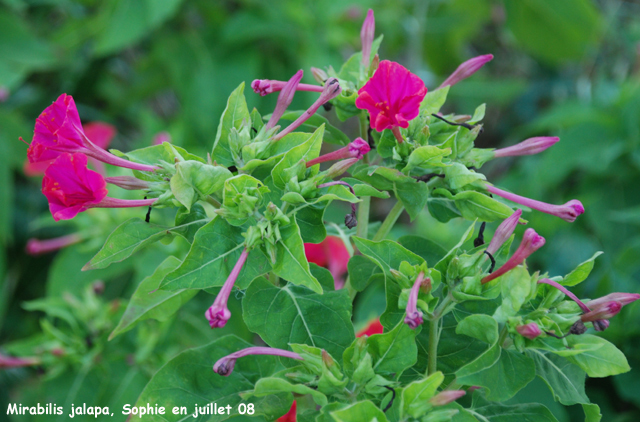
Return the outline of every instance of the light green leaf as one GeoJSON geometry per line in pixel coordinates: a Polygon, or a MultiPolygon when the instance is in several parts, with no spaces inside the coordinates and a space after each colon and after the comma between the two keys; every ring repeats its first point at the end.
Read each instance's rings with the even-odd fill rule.
{"type": "Polygon", "coordinates": [[[451,149],[449,148],[444,149],[434,146],[423,146],[414,150],[409,157],[407,161],[407,165],[402,169],[402,172],[407,173],[417,167],[429,168],[430,167],[442,167],[450,165],[442,162],[443,158],[451,154],[451,149]]]}
{"type": "Polygon", "coordinates": [[[478,421],[489,422],[558,422],[551,412],[544,405],[535,403],[508,405],[496,404],[492,404],[472,409],[466,410],[476,417],[478,421]]]}
{"type": "Polygon", "coordinates": [[[403,414],[408,415],[414,418],[418,418],[424,415],[432,406],[428,401],[436,394],[438,388],[444,380],[444,375],[438,371],[421,380],[415,381],[409,384],[402,390],[401,395],[402,410],[403,414]]]}
{"type": "Polygon", "coordinates": [[[384,413],[370,401],[363,401],[354,404],[346,408],[337,411],[331,412],[331,415],[336,422],[352,422],[356,421],[361,422],[387,422],[387,419],[384,413]]]}
{"type": "Polygon", "coordinates": [[[542,379],[550,389],[556,400],[565,405],[570,405],[582,403],[589,403],[589,399],[585,393],[585,383],[586,373],[576,365],[571,363],[566,359],[555,355],[551,353],[529,348],[526,351],[527,355],[534,360],[536,367],[536,375],[542,379]]]}
{"type": "Polygon", "coordinates": [[[351,317],[351,302],[345,289],[326,292],[322,295],[316,294],[307,288],[294,286],[290,284],[282,288],[277,288],[263,278],[256,278],[248,288],[243,303],[243,317],[250,330],[260,335],[265,342],[273,347],[286,349],[289,343],[305,344],[324,349],[333,356],[340,356],[355,338],[351,317]]]}
{"type": "Polygon", "coordinates": [[[491,345],[494,345],[498,340],[499,335],[498,332],[498,325],[495,319],[487,315],[479,314],[473,314],[460,321],[456,330],[456,334],[462,334],[482,341],[491,345]]]}
{"type": "Polygon", "coordinates": [[[527,270],[524,266],[519,266],[499,277],[499,282],[501,290],[502,303],[493,316],[501,322],[505,322],[507,318],[516,315],[529,295],[531,288],[531,278],[527,270]]]}
{"type": "Polygon", "coordinates": [[[454,195],[453,199],[457,208],[465,219],[469,220],[473,220],[477,219],[481,221],[491,222],[505,219],[513,213],[513,209],[507,205],[476,191],[465,191],[454,195]]]}
{"type": "Polygon", "coordinates": [[[574,286],[580,283],[586,279],[589,275],[593,269],[595,259],[603,253],[602,251],[597,251],[592,257],[578,265],[575,269],[565,276],[560,283],[565,286],[574,286]]]}
{"type": "Polygon", "coordinates": [[[438,113],[446,101],[450,86],[445,87],[436,89],[427,93],[420,106],[420,110],[426,112],[430,114],[434,113],[438,113]]]}
{"type": "Polygon", "coordinates": [[[375,372],[384,376],[388,375],[397,374],[414,365],[417,360],[417,348],[415,340],[416,335],[420,333],[420,327],[413,331],[407,324],[400,322],[390,331],[386,333],[373,335],[367,338],[368,350],[372,357],[373,361],[373,368],[375,372]]]}
{"type": "MultiPolygon", "coordinates": [[[[271,173],[275,186],[283,189],[288,181],[289,177],[285,171],[295,165],[302,161],[305,162],[318,157],[320,152],[324,131],[324,126],[320,126],[305,142],[289,150],[273,169],[271,173]]],[[[310,168],[311,174],[317,173],[318,167],[317,165],[310,168]]],[[[303,180],[304,174],[298,175],[300,181],[303,180]]]]}
{"type": "Polygon", "coordinates": [[[623,353],[614,345],[603,338],[588,334],[584,334],[579,336],[569,336],[567,339],[570,349],[579,345],[583,347],[591,345],[600,346],[594,349],[584,351],[583,353],[567,356],[568,360],[576,364],[584,370],[590,377],[599,378],[621,374],[630,370],[627,360],[623,353]]]}
{"type": "Polygon", "coordinates": [[[280,228],[281,239],[277,244],[276,264],[272,266],[274,273],[293,284],[305,286],[317,293],[322,294],[322,287],[315,277],[311,274],[308,262],[304,252],[304,245],[297,224],[293,223],[280,228]]]}
{"type": "Polygon", "coordinates": [[[229,135],[232,128],[239,130],[243,120],[250,120],[250,113],[247,106],[244,94],[244,81],[232,93],[228,99],[226,107],[220,119],[211,155],[213,160],[220,164],[227,166],[235,165],[229,143],[229,135]]]}
{"type": "MultiPolygon", "coordinates": [[[[305,121],[299,128],[307,128],[309,132],[314,131],[324,124],[325,128],[324,141],[328,143],[345,146],[351,142],[350,138],[340,130],[334,126],[330,124],[326,118],[318,114],[314,114],[305,121]]],[[[288,111],[282,115],[281,120],[294,121],[304,113],[307,111],[288,111]]],[[[271,116],[265,116],[265,119],[269,117],[271,116]]]]}
{"type": "Polygon", "coordinates": [[[444,167],[445,179],[446,183],[454,190],[458,190],[472,183],[487,179],[482,173],[477,173],[468,169],[467,167],[459,163],[452,163],[449,167],[444,167]]]}
{"type": "Polygon", "coordinates": [[[290,393],[294,393],[302,395],[311,395],[315,403],[320,406],[325,406],[327,403],[327,397],[319,391],[301,384],[292,384],[281,378],[268,377],[266,378],[262,378],[256,383],[254,391],[251,395],[258,397],[262,397],[285,392],[290,393]]]}
{"type": "Polygon", "coordinates": [[[368,286],[371,276],[372,276],[380,271],[377,264],[369,258],[363,255],[353,255],[348,262],[348,271],[351,287],[357,291],[363,291],[368,286]]]}
{"type": "Polygon", "coordinates": [[[602,418],[602,414],[601,414],[599,406],[596,404],[582,404],[583,410],[585,414],[585,422],[600,422],[602,418]]]}

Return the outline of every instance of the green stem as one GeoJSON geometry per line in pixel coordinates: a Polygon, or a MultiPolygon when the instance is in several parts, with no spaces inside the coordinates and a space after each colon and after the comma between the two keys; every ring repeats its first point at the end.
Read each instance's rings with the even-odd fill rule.
{"type": "Polygon", "coordinates": [[[219,202],[214,198],[210,196],[206,196],[205,198],[206,202],[210,204],[216,208],[220,208],[221,206],[220,202],[219,202]]]}
{"type": "Polygon", "coordinates": [[[373,241],[379,241],[383,240],[387,236],[391,229],[395,224],[397,220],[403,211],[404,207],[400,200],[398,201],[391,210],[374,236],[373,241]]]}
{"type": "Polygon", "coordinates": [[[501,346],[499,347],[503,347],[505,341],[508,334],[508,328],[506,324],[505,325],[501,331],[500,334],[498,341],[498,344],[501,346]]]}
{"type": "Polygon", "coordinates": [[[440,318],[436,317],[429,321],[429,333],[428,356],[428,364],[427,375],[431,375],[437,371],[437,351],[439,339],[439,326],[440,318]]]}
{"type": "Polygon", "coordinates": [[[371,198],[367,196],[368,197],[361,197],[362,201],[358,204],[357,221],[357,236],[366,239],[368,234],[369,217],[370,209],[370,202],[371,198]]]}

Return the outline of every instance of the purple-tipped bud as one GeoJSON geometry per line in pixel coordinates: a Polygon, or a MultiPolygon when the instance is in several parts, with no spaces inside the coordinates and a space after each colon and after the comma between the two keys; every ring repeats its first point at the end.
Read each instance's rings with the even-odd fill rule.
{"type": "Polygon", "coordinates": [[[127,190],[143,190],[149,188],[149,183],[147,182],[131,176],[116,176],[114,177],[106,177],[105,180],[108,183],[113,184],[127,190]]]}
{"type": "Polygon", "coordinates": [[[332,179],[333,179],[341,175],[345,172],[354,164],[360,160],[356,158],[350,158],[348,159],[341,160],[331,166],[327,171],[326,177],[332,179]]]}
{"type": "Polygon", "coordinates": [[[311,67],[312,76],[313,76],[315,80],[319,83],[324,84],[325,82],[329,77],[327,73],[322,69],[314,67],[311,67]]]}
{"type": "Polygon", "coordinates": [[[410,292],[406,309],[406,315],[404,321],[412,330],[416,328],[423,323],[423,315],[421,311],[417,309],[417,303],[419,292],[424,280],[424,273],[420,272],[415,281],[412,287],[410,292]]]}
{"type": "MultiPolygon", "coordinates": [[[[251,86],[255,93],[260,95],[265,96],[274,92],[278,92],[282,90],[287,83],[286,81],[270,80],[264,79],[262,80],[254,80],[251,85],[251,86]]],[[[323,88],[322,86],[306,84],[298,84],[296,88],[297,91],[301,91],[322,92],[323,88]]]]}
{"type": "Polygon", "coordinates": [[[286,128],[273,137],[273,141],[277,141],[300,126],[308,119],[325,103],[339,95],[342,89],[337,78],[329,78],[323,88],[322,93],[309,109],[293,122],[286,128]]]}
{"type": "Polygon", "coordinates": [[[235,282],[237,279],[248,256],[248,250],[244,248],[239,258],[212,305],[205,313],[205,316],[209,322],[211,328],[217,328],[224,327],[231,316],[231,312],[229,310],[227,305],[229,297],[235,282]]]}
{"type": "Polygon", "coordinates": [[[304,359],[297,353],[275,348],[263,347],[249,347],[226,356],[218,360],[213,366],[213,370],[220,375],[225,376],[229,376],[233,370],[237,359],[243,357],[251,355],[269,355],[285,357],[300,360],[304,359]]]}
{"type": "Polygon", "coordinates": [[[624,306],[633,302],[640,299],[640,294],[634,293],[629,293],[615,292],[599,298],[590,301],[585,304],[592,310],[594,310],[600,306],[612,301],[620,302],[624,306]]]}
{"type": "Polygon", "coordinates": [[[533,137],[512,146],[495,150],[494,153],[495,157],[521,156],[526,155],[533,155],[544,151],[548,148],[552,146],[561,139],[558,137],[533,137]]]}
{"type": "Polygon", "coordinates": [[[530,255],[545,244],[545,239],[536,233],[534,229],[527,229],[524,234],[521,244],[515,252],[504,265],[492,273],[482,279],[482,284],[489,282],[502,275],[519,265],[530,255]]]}
{"type": "Polygon", "coordinates": [[[167,132],[166,131],[162,131],[162,132],[157,133],[154,137],[152,141],[152,145],[160,145],[164,143],[164,142],[171,143],[172,141],[171,135],[167,132]]]}
{"type": "Polygon", "coordinates": [[[514,202],[542,212],[559,217],[568,222],[574,222],[578,216],[584,213],[584,208],[582,204],[579,200],[571,200],[563,205],[554,205],[524,197],[505,191],[490,185],[488,185],[487,190],[491,193],[514,202]]]}
{"type": "Polygon", "coordinates": [[[370,64],[370,57],[371,53],[372,45],[375,35],[375,21],[373,9],[369,9],[366,17],[363,23],[360,34],[361,38],[362,46],[362,64],[366,69],[370,64]]]}
{"type": "Polygon", "coordinates": [[[277,103],[274,111],[270,119],[266,125],[266,130],[273,128],[277,123],[293,100],[297,87],[304,74],[303,70],[298,70],[293,76],[284,86],[279,94],[277,103]]]}
{"type": "Polygon", "coordinates": [[[527,324],[516,327],[517,332],[524,337],[528,338],[528,339],[532,340],[536,338],[542,334],[542,332],[539,327],[536,323],[532,322],[532,323],[527,324]]]}
{"type": "Polygon", "coordinates": [[[446,86],[451,86],[472,75],[480,69],[485,64],[493,59],[493,54],[488,54],[475,57],[464,62],[438,87],[442,88],[446,86]]]}
{"type": "Polygon", "coordinates": [[[446,390],[439,393],[428,401],[434,406],[441,406],[446,405],[464,396],[467,393],[463,390],[446,390]]]}
{"type": "Polygon", "coordinates": [[[518,209],[510,216],[503,221],[498,227],[495,232],[493,237],[486,250],[489,254],[494,255],[498,250],[514,232],[520,218],[522,214],[522,210],[518,209]]]}
{"type": "Polygon", "coordinates": [[[26,247],[26,253],[34,256],[52,252],[80,242],[84,239],[79,234],[71,234],[53,239],[41,240],[33,238],[28,240],[26,247]]]}
{"type": "Polygon", "coordinates": [[[333,152],[321,156],[307,162],[306,167],[308,168],[316,164],[324,162],[344,159],[349,158],[356,158],[359,160],[370,151],[370,147],[368,143],[361,138],[357,138],[348,145],[333,152]]]}
{"type": "Polygon", "coordinates": [[[584,322],[592,322],[598,320],[606,320],[611,318],[619,313],[623,306],[620,302],[615,301],[611,301],[600,305],[589,312],[586,313],[581,316],[581,320],[584,322]]]}

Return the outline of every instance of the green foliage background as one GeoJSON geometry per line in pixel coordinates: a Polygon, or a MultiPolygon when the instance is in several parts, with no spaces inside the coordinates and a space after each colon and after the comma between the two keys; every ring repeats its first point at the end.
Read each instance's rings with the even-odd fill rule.
{"type": "MultiPolygon", "coordinates": [[[[152,247],[132,260],[102,270],[79,272],[112,228],[136,211],[105,212],[104,229],[87,242],[52,255],[32,258],[23,252],[28,237],[49,238],[82,229],[82,223],[51,225],[45,198],[39,193],[39,179],[28,179],[21,172],[27,149],[17,138],[31,139],[35,117],[63,91],[74,96],[84,121],[104,120],[119,129],[112,147],[125,151],[149,145],[156,132],[169,131],[174,143],[202,153],[210,148],[228,94],[242,82],[259,78],[286,79],[298,69],[305,69],[305,83],[313,83],[309,66],[338,65],[359,47],[359,29],[367,8],[375,9],[377,33],[386,36],[380,57],[400,61],[434,88],[462,61],[479,54],[493,53],[496,57],[481,72],[451,89],[449,100],[454,110],[471,114],[477,104],[487,101],[485,131],[478,139],[479,146],[506,146],[535,135],[559,135],[562,141],[540,156],[498,160],[489,164],[488,178],[521,194],[558,204],[575,197],[583,202],[587,212],[571,225],[541,213],[526,214],[531,226],[547,238],[547,245],[530,259],[530,266],[561,276],[598,250],[605,250],[589,280],[579,286],[579,296],[596,297],[612,291],[640,292],[640,42],[640,4],[614,0],[527,0],[335,1],[85,0],[1,0],[0,5],[0,84],[10,95],[0,106],[0,243],[0,350],[17,352],[46,328],[41,310],[71,294],[85,302],[96,300],[95,308],[80,307],[73,317],[87,323],[78,328],[78,353],[69,355],[56,378],[29,370],[0,371],[0,410],[10,402],[103,403],[118,411],[124,403],[134,403],[145,384],[164,362],[187,348],[201,345],[230,332],[250,341],[252,336],[242,322],[232,320],[225,328],[211,331],[200,315],[214,296],[201,294],[180,310],[178,317],[161,323],[151,322],[112,341],[105,340],[124,309],[122,304],[172,249],[178,255],[186,246],[180,242],[152,247]],[[98,299],[85,291],[95,280],[107,281],[105,292],[98,299]],[[45,305],[34,300],[49,298],[45,305]]],[[[606,421],[635,421],[640,415],[640,306],[631,305],[615,318],[603,335],[626,353],[633,371],[615,378],[587,380],[588,393],[600,406],[606,421]]],[[[425,212],[410,228],[408,218],[393,236],[414,231],[448,247],[457,241],[465,225],[435,223],[425,212]]],[[[538,379],[513,399],[546,403],[560,421],[582,420],[582,410],[559,407],[538,379]]],[[[363,323],[383,306],[381,293],[371,290],[359,297],[354,319],[363,323]]],[[[247,92],[249,104],[267,112],[275,103],[275,96],[261,97],[247,92]]],[[[303,109],[313,100],[313,94],[299,93],[292,109],[303,109]]],[[[374,213],[387,214],[381,201],[373,204],[374,213]]],[[[357,128],[345,127],[345,132],[355,137],[357,128]]]]}

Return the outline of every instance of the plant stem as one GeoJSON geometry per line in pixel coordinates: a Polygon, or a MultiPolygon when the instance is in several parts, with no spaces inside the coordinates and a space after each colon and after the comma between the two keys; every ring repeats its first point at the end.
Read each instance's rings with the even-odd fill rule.
{"type": "Polygon", "coordinates": [[[404,207],[400,200],[398,201],[391,210],[374,236],[373,241],[379,241],[383,240],[387,236],[391,229],[394,225],[404,209],[404,207]]]}
{"type": "Polygon", "coordinates": [[[357,221],[357,236],[366,239],[368,234],[369,217],[370,209],[370,203],[371,197],[361,197],[362,201],[358,204],[357,221]]]}
{"type": "Polygon", "coordinates": [[[431,319],[429,323],[429,334],[428,357],[428,362],[427,375],[433,374],[437,369],[437,351],[439,339],[439,327],[440,317],[436,317],[431,319]]]}
{"type": "Polygon", "coordinates": [[[501,331],[500,334],[498,341],[498,344],[501,346],[499,347],[503,347],[505,341],[508,334],[508,328],[506,324],[505,325],[501,331]]]}

